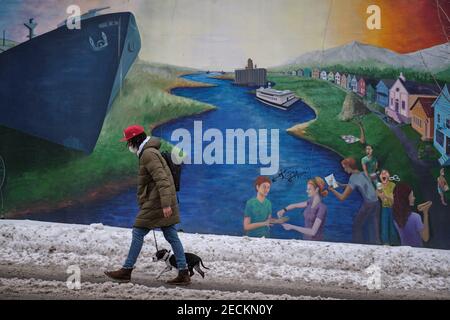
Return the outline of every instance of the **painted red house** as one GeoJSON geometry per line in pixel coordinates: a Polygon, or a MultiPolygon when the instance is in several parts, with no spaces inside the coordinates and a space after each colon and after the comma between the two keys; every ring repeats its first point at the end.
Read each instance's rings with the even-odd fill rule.
{"type": "Polygon", "coordinates": [[[366,95],[366,83],[365,79],[361,77],[361,78],[358,79],[358,87],[357,85],[358,94],[363,97],[366,95]]]}

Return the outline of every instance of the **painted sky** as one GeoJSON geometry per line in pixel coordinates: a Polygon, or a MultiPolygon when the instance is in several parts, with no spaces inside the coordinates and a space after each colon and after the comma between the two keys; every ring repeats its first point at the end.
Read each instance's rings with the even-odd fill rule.
{"type": "Polygon", "coordinates": [[[27,32],[21,23],[33,16],[39,24],[36,30],[38,34],[54,29],[57,24],[66,18],[66,7],[71,4],[79,4],[84,11],[101,6],[111,6],[109,12],[120,11],[131,11],[136,15],[143,40],[141,56],[144,60],[192,67],[230,70],[243,66],[248,58],[252,57],[259,66],[267,67],[281,64],[308,51],[325,49],[345,44],[354,40],[391,49],[403,53],[410,52],[446,42],[450,33],[450,1],[445,0],[244,0],[43,0],[0,0],[0,30],[6,29],[9,36],[15,40],[24,41],[27,32]],[[367,7],[372,4],[379,5],[381,9],[382,29],[373,31],[366,28],[367,7]]]}

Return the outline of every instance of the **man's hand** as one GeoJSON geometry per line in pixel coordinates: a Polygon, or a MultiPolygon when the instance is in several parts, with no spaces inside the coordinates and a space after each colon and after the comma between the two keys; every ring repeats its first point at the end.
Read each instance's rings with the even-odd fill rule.
{"type": "Polygon", "coordinates": [[[270,218],[268,219],[264,222],[264,226],[272,227],[274,225],[270,222],[272,222],[272,219],[270,218]]]}
{"type": "Polygon", "coordinates": [[[169,218],[173,213],[171,207],[166,207],[168,208],[163,208],[164,217],[167,218],[169,218]]]}

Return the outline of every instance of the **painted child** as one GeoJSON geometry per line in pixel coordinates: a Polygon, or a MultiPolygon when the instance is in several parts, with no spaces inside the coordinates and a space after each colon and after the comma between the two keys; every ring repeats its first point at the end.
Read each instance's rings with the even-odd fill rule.
{"type": "Polygon", "coordinates": [[[377,159],[374,157],[373,152],[373,148],[371,145],[367,145],[366,148],[366,156],[362,158],[361,162],[363,170],[366,176],[376,185],[377,179],[378,162],[377,159]]]}
{"type": "Polygon", "coordinates": [[[448,205],[445,198],[445,192],[448,192],[449,190],[449,186],[445,178],[445,172],[444,168],[441,168],[440,172],[440,176],[437,179],[437,189],[441,199],[441,203],[445,206],[447,206],[448,205]]]}
{"type": "Polygon", "coordinates": [[[257,193],[255,197],[247,201],[244,214],[244,220],[243,224],[244,230],[247,236],[252,237],[270,237],[270,232],[272,212],[272,204],[267,198],[272,182],[268,177],[260,176],[255,181],[254,185],[257,193]]]}
{"type": "Polygon", "coordinates": [[[399,240],[397,231],[394,225],[393,215],[392,211],[393,201],[393,192],[396,184],[390,181],[390,174],[388,170],[382,170],[380,174],[380,182],[377,187],[377,194],[380,199],[382,203],[381,218],[380,220],[381,238],[382,243],[386,245],[392,245],[399,244],[399,240]]]}

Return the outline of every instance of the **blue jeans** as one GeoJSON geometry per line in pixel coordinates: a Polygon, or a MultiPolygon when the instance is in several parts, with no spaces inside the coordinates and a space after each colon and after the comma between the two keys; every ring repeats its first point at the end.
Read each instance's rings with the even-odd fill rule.
{"type": "MultiPolygon", "coordinates": [[[[179,238],[176,229],[174,225],[167,227],[162,227],[161,229],[165,238],[169,243],[175,256],[178,270],[187,270],[187,265],[183,246],[179,238]]],[[[123,264],[123,268],[128,269],[133,269],[139,255],[143,246],[144,238],[150,231],[150,229],[140,228],[135,227],[132,231],[132,240],[128,256],[124,265],[123,264]]]]}

